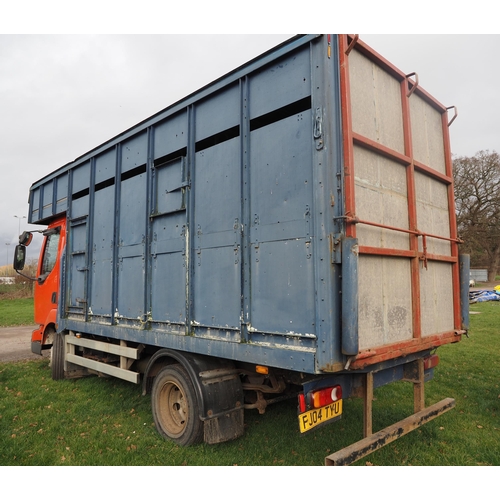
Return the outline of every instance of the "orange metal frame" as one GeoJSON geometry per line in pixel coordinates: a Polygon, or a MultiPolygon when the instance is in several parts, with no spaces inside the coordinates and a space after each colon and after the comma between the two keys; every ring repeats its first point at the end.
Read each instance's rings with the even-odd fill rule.
{"type": "Polygon", "coordinates": [[[451,153],[448,128],[454,118],[448,123],[447,108],[440,103],[418,86],[418,78],[414,73],[406,75],[368,46],[358,39],[356,35],[339,35],[342,122],[343,130],[345,215],[347,237],[356,237],[356,225],[361,223],[409,233],[410,249],[406,250],[360,246],[359,253],[364,254],[411,258],[411,266],[413,333],[413,340],[393,345],[361,352],[351,364],[351,368],[360,368],[380,361],[461,340],[461,326],[460,285],[458,255],[458,245],[460,241],[457,236],[453,181],[451,153]],[[349,72],[349,52],[355,47],[365,56],[375,62],[400,82],[403,120],[405,155],[354,132],[352,126],[349,72]],[[408,201],[409,229],[387,226],[356,218],[354,163],[353,149],[355,144],[374,151],[402,164],[406,167],[408,201]],[[454,322],[454,331],[422,338],[420,284],[420,265],[427,266],[428,260],[452,262],[454,322]],[[443,130],[445,159],[445,175],[413,159],[409,98],[414,92],[441,113],[443,130]],[[415,185],[415,171],[419,171],[438,180],[447,186],[450,221],[450,238],[424,233],[418,230],[415,185]],[[432,254],[427,253],[427,238],[436,238],[451,241],[451,256],[432,254]],[[422,251],[419,251],[418,240],[422,236],[422,251]],[[414,81],[408,78],[415,75],[414,81]]]}

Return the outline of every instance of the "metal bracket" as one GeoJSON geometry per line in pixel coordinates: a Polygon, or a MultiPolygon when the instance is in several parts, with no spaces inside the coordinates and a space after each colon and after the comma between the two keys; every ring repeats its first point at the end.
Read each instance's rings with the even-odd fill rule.
{"type": "Polygon", "coordinates": [[[315,111],[315,118],[313,134],[315,141],[316,150],[320,150],[324,147],[324,142],[322,138],[323,132],[322,128],[323,116],[322,110],[319,106],[315,111]]]}
{"type": "Polygon", "coordinates": [[[458,115],[458,110],[456,106],[451,106],[446,108],[447,110],[452,109],[454,109],[454,115],[452,119],[448,122],[448,127],[450,126],[457,117],[458,115]]]}

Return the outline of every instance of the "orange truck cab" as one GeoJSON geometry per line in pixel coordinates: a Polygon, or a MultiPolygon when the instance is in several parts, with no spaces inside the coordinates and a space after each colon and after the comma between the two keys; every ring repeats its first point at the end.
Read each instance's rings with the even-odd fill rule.
{"type": "Polygon", "coordinates": [[[57,312],[60,291],[61,259],[65,246],[66,234],[66,217],[64,216],[53,221],[43,233],[44,239],[40,254],[37,272],[37,278],[34,289],[34,321],[40,326],[32,332],[31,349],[34,354],[41,354],[42,349],[50,349],[53,342],[53,336],[56,332],[57,312]]]}

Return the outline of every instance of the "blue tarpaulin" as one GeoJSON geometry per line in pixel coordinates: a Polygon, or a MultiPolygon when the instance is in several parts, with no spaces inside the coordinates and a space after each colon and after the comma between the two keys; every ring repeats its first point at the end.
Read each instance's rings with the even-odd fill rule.
{"type": "Polygon", "coordinates": [[[469,291],[469,303],[483,302],[488,301],[500,301],[500,293],[495,290],[481,290],[477,291],[469,291]]]}

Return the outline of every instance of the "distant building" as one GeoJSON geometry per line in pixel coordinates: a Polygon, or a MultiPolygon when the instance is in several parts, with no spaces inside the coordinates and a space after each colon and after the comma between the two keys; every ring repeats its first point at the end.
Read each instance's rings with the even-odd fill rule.
{"type": "Polygon", "coordinates": [[[488,280],[488,270],[486,269],[470,269],[470,278],[472,279],[476,282],[487,282],[488,280]]]}

